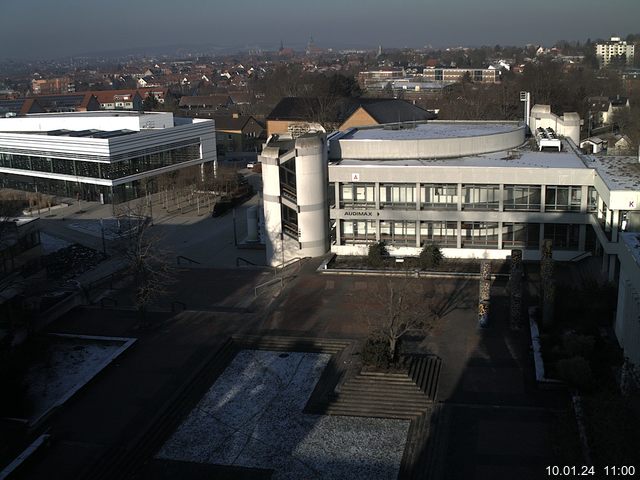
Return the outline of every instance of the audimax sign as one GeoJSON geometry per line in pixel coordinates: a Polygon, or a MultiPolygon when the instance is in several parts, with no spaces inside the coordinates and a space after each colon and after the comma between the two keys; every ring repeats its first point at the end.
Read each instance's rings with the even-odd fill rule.
{"type": "MultiPolygon", "coordinates": [[[[368,211],[345,211],[343,216],[362,217],[372,217],[374,216],[374,212],[368,211]]],[[[375,212],[377,217],[381,214],[379,212],[375,212]]]]}

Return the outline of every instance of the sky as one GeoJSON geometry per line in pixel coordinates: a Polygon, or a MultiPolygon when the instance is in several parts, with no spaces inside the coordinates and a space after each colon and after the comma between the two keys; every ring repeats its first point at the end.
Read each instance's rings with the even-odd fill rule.
{"type": "Polygon", "coordinates": [[[106,0],[0,0],[0,58],[24,59],[55,58],[111,51],[181,45],[240,50],[248,47],[277,48],[282,40],[286,46],[301,50],[312,35],[317,46],[326,48],[391,47],[510,45],[539,44],[549,46],[558,40],[585,40],[640,32],[640,0],[310,0],[106,0]]]}

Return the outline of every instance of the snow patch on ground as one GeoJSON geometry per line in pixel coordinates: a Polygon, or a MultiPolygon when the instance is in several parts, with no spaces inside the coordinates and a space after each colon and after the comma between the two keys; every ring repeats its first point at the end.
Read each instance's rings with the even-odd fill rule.
{"type": "Polygon", "coordinates": [[[123,347],[123,342],[87,340],[88,339],[54,338],[47,347],[47,351],[42,360],[31,367],[27,376],[27,395],[32,407],[31,419],[36,419],[61,400],[67,393],[88,381],[104,366],[105,361],[123,347]]]}
{"type": "Polygon", "coordinates": [[[397,478],[410,421],[401,420],[312,415],[302,414],[303,409],[331,355],[294,352],[277,352],[242,350],[212,386],[187,418],[160,450],[156,457],[181,461],[275,469],[274,479],[326,478],[367,480],[397,478]]]}

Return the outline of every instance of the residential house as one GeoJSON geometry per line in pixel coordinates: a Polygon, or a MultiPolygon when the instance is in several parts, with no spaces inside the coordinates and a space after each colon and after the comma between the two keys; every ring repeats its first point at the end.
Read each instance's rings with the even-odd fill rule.
{"type": "Polygon", "coordinates": [[[258,151],[264,137],[264,128],[253,116],[247,115],[231,114],[233,115],[216,115],[214,119],[216,134],[216,150],[220,158],[223,156],[228,159],[237,157],[237,154],[250,152],[257,156],[258,151]]]}
{"type": "Polygon", "coordinates": [[[100,104],[100,109],[105,110],[117,110],[140,111],[142,108],[143,99],[141,94],[136,90],[108,90],[104,91],[96,91],[92,92],[100,104]]]}
{"type": "Polygon", "coordinates": [[[233,101],[229,95],[223,94],[217,94],[219,95],[197,96],[182,96],[179,103],[179,107],[187,116],[198,117],[210,117],[222,110],[227,110],[233,105],[233,101]]]}
{"type": "Polygon", "coordinates": [[[9,100],[0,100],[0,117],[23,115],[34,113],[44,113],[45,111],[35,97],[28,97],[26,98],[21,98],[9,100]]]}
{"type": "Polygon", "coordinates": [[[100,104],[95,96],[92,92],[80,92],[76,93],[43,95],[34,96],[29,98],[34,98],[45,112],[49,113],[54,112],[62,113],[63,112],[76,112],[95,111],[100,110],[100,104]]]}

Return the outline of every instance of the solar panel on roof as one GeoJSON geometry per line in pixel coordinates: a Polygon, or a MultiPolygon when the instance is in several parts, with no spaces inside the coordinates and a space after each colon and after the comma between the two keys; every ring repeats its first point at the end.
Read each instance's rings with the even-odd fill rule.
{"type": "Polygon", "coordinates": [[[71,132],[67,135],[70,137],[87,137],[91,136],[97,132],[99,132],[97,130],[87,129],[88,130],[76,131],[71,132]]]}
{"type": "Polygon", "coordinates": [[[97,138],[104,139],[116,137],[126,135],[133,133],[135,133],[135,131],[123,129],[121,130],[109,131],[99,132],[92,135],[93,138],[97,138]]]}

